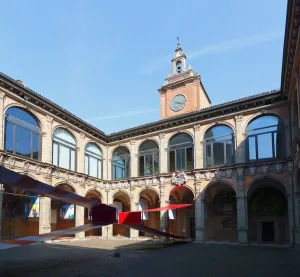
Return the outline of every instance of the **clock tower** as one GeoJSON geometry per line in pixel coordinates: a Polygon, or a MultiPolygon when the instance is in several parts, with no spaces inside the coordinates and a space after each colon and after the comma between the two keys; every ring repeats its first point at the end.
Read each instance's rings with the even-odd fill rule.
{"type": "Polygon", "coordinates": [[[163,119],[174,116],[198,110],[209,107],[211,102],[207,94],[201,81],[201,76],[193,71],[191,64],[187,69],[186,64],[186,56],[183,52],[179,42],[175,51],[175,56],[171,59],[172,65],[172,73],[167,76],[164,83],[159,90],[160,96],[160,107],[161,119],[163,119]]]}

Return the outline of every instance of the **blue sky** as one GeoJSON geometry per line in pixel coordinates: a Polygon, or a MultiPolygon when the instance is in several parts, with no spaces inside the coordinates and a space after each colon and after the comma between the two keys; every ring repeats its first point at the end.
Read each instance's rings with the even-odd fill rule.
{"type": "Polygon", "coordinates": [[[159,106],[160,102],[158,90],[171,68],[170,60],[176,47],[176,36],[180,37],[181,45],[188,58],[187,62],[200,74],[204,85],[213,105],[270,90],[280,88],[280,82],[286,10],[286,0],[240,0],[216,1],[204,0],[140,1],[136,0],[120,1],[87,0],[59,1],[12,0],[1,3],[0,28],[1,32],[0,55],[0,71],[16,79],[20,79],[29,87],[107,133],[118,131],[160,119],[159,106]]]}

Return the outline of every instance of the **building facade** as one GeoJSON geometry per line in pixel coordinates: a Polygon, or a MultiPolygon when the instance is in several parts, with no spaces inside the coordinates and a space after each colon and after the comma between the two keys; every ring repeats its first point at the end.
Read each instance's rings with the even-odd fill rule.
{"type": "MultiPolygon", "coordinates": [[[[0,165],[46,183],[103,203],[113,205],[120,211],[131,211],[182,203],[193,203],[191,207],[175,211],[141,214],[145,225],[171,233],[188,237],[200,242],[211,241],[229,241],[244,244],[253,243],[292,244],[299,241],[297,234],[300,223],[297,219],[298,191],[293,155],[295,151],[294,142],[298,112],[291,113],[291,95],[284,89],[259,94],[212,107],[199,74],[186,65],[186,57],[178,43],[172,63],[172,70],[159,90],[161,107],[161,120],[108,135],[88,124],[66,110],[26,87],[22,82],[0,73],[0,165]]],[[[2,240],[48,232],[89,223],[88,209],[55,201],[2,186],[0,197],[1,220],[0,228],[2,240]]],[[[101,236],[108,239],[117,236],[132,238],[150,235],[118,225],[111,225],[96,231],[77,234],[80,238],[86,236],[101,236]]]]}

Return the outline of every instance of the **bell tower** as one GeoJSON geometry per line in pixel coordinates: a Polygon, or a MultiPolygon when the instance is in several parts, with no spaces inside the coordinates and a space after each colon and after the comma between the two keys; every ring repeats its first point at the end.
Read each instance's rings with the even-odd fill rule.
{"type": "Polygon", "coordinates": [[[201,76],[192,69],[191,64],[187,69],[186,64],[186,56],[183,52],[178,38],[178,42],[175,51],[175,55],[172,59],[172,73],[167,76],[164,83],[159,90],[160,96],[160,109],[161,119],[162,119],[206,108],[210,106],[211,102],[207,94],[201,81],[201,76]]]}

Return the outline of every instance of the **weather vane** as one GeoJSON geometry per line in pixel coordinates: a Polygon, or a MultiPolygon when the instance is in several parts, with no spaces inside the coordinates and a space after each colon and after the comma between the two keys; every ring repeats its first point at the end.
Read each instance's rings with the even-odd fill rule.
{"type": "Polygon", "coordinates": [[[179,37],[176,37],[176,38],[179,44],[179,37]]]}

